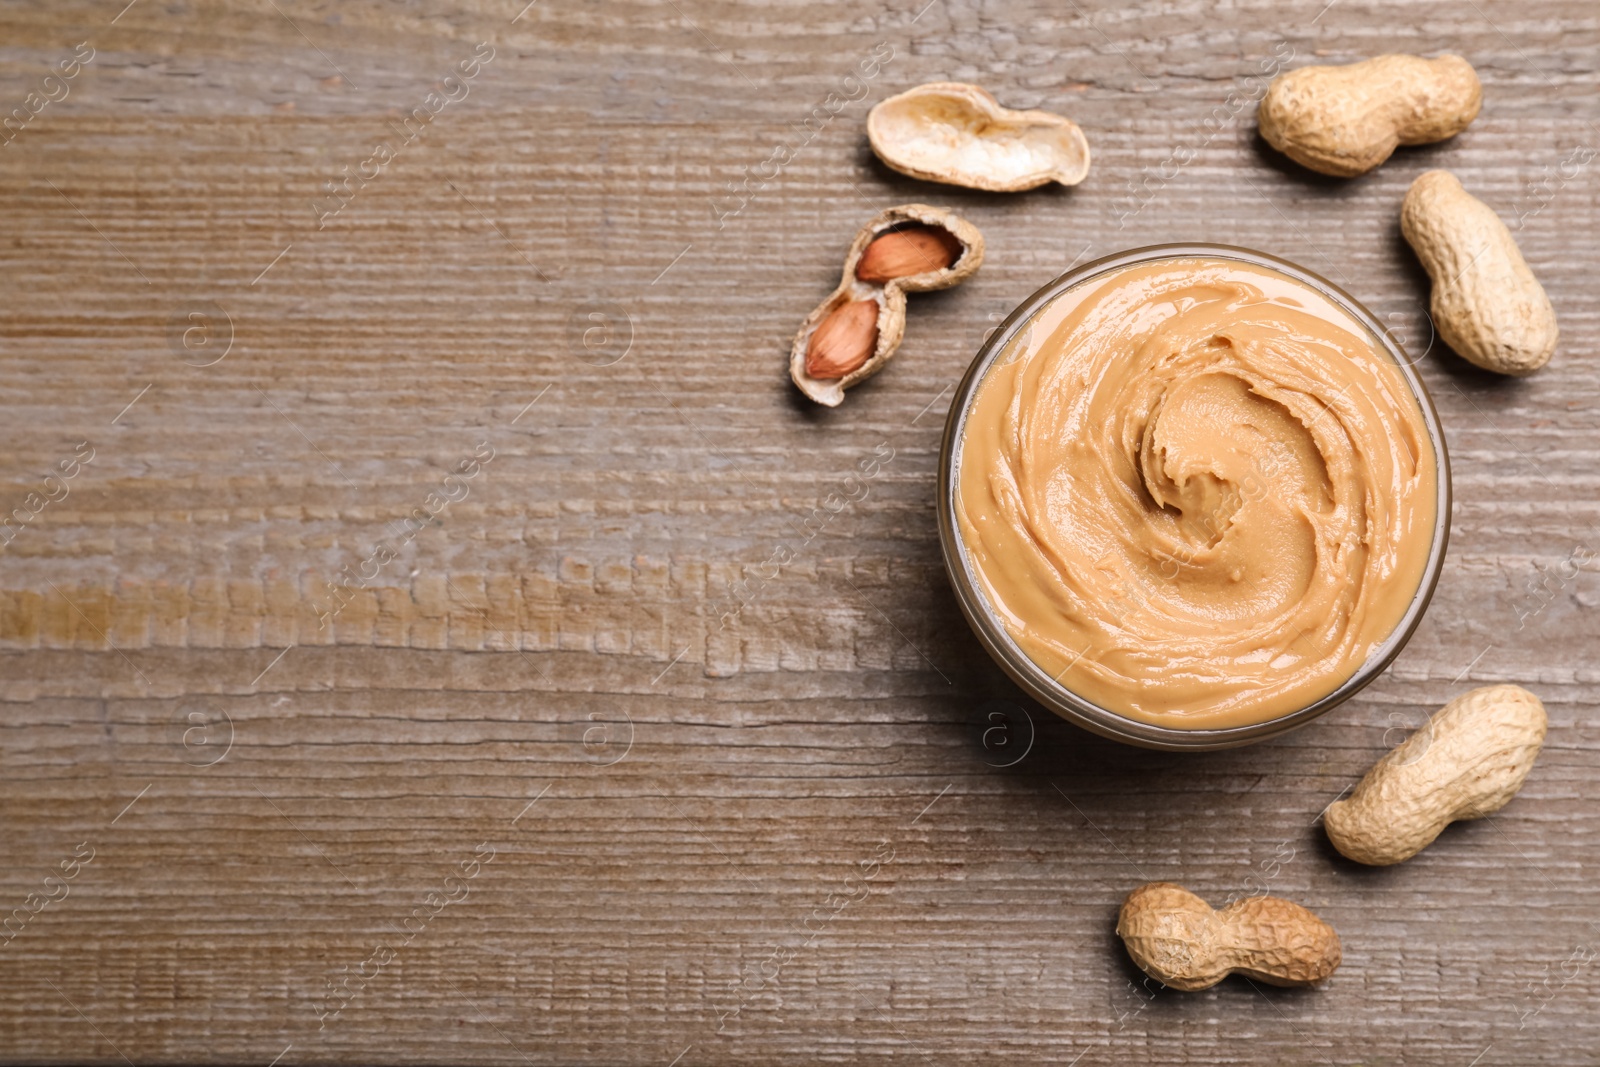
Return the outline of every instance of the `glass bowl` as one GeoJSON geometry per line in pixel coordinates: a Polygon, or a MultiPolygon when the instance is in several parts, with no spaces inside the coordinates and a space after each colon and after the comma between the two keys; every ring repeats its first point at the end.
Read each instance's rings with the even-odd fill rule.
{"type": "Polygon", "coordinates": [[[1413,634],[1435,590],[1447,548],[1451,505],[1451,483],[1445,439],[1432,400],[1401,345],[1359,301],[1319,275],[1274,256],[1234,246],[1199,243],[1176,243],[1131,249],[1069,270],[1022,302],[986,340],[957,389],[943,435],[939,476],[938,523],[945,565],[957,600],[980,642],[1009,676],[1036,700],[1070,722],[1117,741],[1163,750],[1215,750],[1259,742],[1302,726],[1357,694],[1387,668],[1413,634]],[[979,388],[999,354],[1053,299],[1084,281],[1130,266],[1173,258],[1205,258],[1233,260],[1279,272],[1316,290],[1366,328],[1379,349],[1394,361],[1419,406],[1436,462],[1437,501],[1432,541],[1420,584],[1396,627],[1353,675],[1333,691],[1305,706],[1262,723],[1206,729],[1184,729],[1146,723],[1093,704],[1056,680],[1025,653],[1007,632],[979,583],[955,516],[964,425],[979,388]]]}

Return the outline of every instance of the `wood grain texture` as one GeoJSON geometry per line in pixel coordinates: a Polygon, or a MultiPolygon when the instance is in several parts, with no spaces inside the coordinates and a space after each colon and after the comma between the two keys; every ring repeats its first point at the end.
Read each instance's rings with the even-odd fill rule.
{"type": "Polygon", "coordinates": [[[1600,831],[1596,827],[1600,508],[1596,166],[1600,10],[1578,0],[906,3],[454,0],[449,5],[305,0],[21,2],[0,9],[0,117],[87,41],[95,56],[1,146],[0,512],[29,511],[0,551],[0,916],[64,891],[0,942],[0,1059],[10,1062],[793,1064],[822,1062],[1600,1064],[1600,831]],[[1347,288],[1405,335],[1447,427],[1457,493],[1451,551],[1432,609],[1400,660],[1362,696],[1295,735],[1240,751],[1185,757],[1123,749],[1071,729],[1021,697],[976,646],[942,577],[932,505],[948,395],[988,328],[1072,262],[1173,239],[1224,240],[1292,258],[1347,288]],[[1495,680],[1528,685],[1550,709],[1549,741],[1519,798],[1394,869],[1362,870],[1331,851],[1316,818],[1379,755],[1453,695],[1495,680]],[[1455,141],[1412,149],[1352,183],[1318,178],[1271,154],[1253,132],[1261,66],[1450,50],[1474,62],[1486,88],[1483,116],[1455,141]],[[951,206],[985,231],[986,266],[960,289],[915,297],[895,363],[830,412],[797,399],[783,362],[796,325],[832,285],[851,234],[882,207],[916,200],[951,206]],[[1403,190],[1429,166],[1447,166],[1508,221],[1557,308],[1563,343],[1550,366],[1526,382],[1494,379],[1430,343],[1424,277],[1397,230],[1403,190]],[[1311,907],[1341,932],[1344,967],[1320,990],[1257,989],[1237,978],[1192,995],[1144,988],[1111,931],[1122,896],[1145,880],[1179,881],[1217,903],[1263,889],[1311,907]],[[933,79],[977,80],[1011,107],[1056,109],[1084,126],[1095,158],[1084,185],[1005,197],[927,185],[888,172],[866,150],[863,117],[876,99],[933,79]],[[404,123],[484,41],[494,55],[409,142],[404,123]],[[834,514],[823,501],[870,455],[888,455],[864,499],[834,514]],[[360,171],[381,144],[395,151],[333,216],[327,184],[360,171]],[[84,441],[93,451],[58,501],[27,504],[84,441]],[[396,549],[329,620],[327,585],[396,549]],[[796,158],[766,183],[751,175],[781,142],[796,158]],[[445,480],[483,444],[494,454],[470,480],[445,480]]]}

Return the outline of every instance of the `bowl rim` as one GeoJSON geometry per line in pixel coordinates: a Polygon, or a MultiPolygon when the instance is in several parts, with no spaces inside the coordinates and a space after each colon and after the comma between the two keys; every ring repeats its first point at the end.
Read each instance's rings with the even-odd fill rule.
{"type": "Polygon", "coordinates": [[[1355,695],[1385,671],[1416,631],[1437,586],[1449,541],[1452,489],[1446,438],[1432,399],[1411,358],[1389,330],[1352,294],[1316,273],[1280,257],[1244,247],[1206,242],[1175,242],[1135,247],[1072,267],[1022,301],[984,341],[956,389],[946,420],[940,451],[938,517],[939,535],[946,572],[963,612],[983,647],[1006,673],[1034,699],[1067,720],[1110,739],[1142,747],[1176,751],[1203,751],[1230,748],[1267,740],[1303,726],[1355,695]],[[1352,676],[1328,694],[1306,706],[1265,722],[1233,727],[1188,730],[1145,723],[1103,708],[1077,695],[1034,662],[1009,635],[978,584],[956,520],[955,505],[962,432],[976,392],[996,359],[1032,317],[1065,291],[1095,277],[1141,263],[1180,258],[1230,259],[1276,270],[1315,289],[1367,328],[1379,346],[1395,363],[1419,407],[1436,460],[1436,512],[1431,547],[1419,585],[1396,627],[1352,676]]]}

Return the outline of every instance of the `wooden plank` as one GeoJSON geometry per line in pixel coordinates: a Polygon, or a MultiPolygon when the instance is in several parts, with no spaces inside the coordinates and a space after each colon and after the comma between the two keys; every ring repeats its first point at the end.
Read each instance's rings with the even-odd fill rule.
{"type": "Polygon", "coordinates": [[[18,105],[84,40],[94,57],[0,152],[0,277],[0,504],[17,508],[58,463],[79,460],[69,488],[0,547],[0,810],[6,829],[0,915],[70,866],[70,891],[0,943],[0,1058],[8,1061],[642,1063],[878,1061],[1597,1063],[1600,833],[1594,827],[1597,593],[1592,563],[1563,578],[1562,563],[1596,551],[1597,180],[1580,153],[1597,148],[1600,15],[1575,0],[1302,3],[813,3],[460,1],[440,10],[372,3],[24,3],[1,11],[0,113],[18,105]],[[1334,278],[1408,336],[1449,433],[1457,498],[1450,556],[1431,611],[1398,663],[1363,696],[1295,735],[1242,751],[1185,757],[1122,749],[1069,728],[1020,697],[974,642],[944,582],[931,508],[949,394],[988,328],[1071,262],[1172,239],[1224,240],[1278,253],[1334,278]],[[1550,742],[1516,803],[1392,870],[1360,870],[1331,853],[1315,819],[1379,754],[1468,684],[1528,684],[1551,709],[1550,742]],[[1485,81],[1484,115],[1454,143],[1404,151],[1375,175],[1344,184],[1298,172],[1259,145],[1251,117],[1262,60],[1292,50],[1294,64],[1404,51],[1466,54],[1485,81]],[[882,207],[914,199],[953,206],[986,232],[987,265],[961,289],[916,297],[897,362],[834,412],[808,408],[783,377],[791,331],[832,284],[855,228],[882,207]],[[1427,166],[1448,166],[1507,219],[1556,304],[1564,339],[1555,363],[1527,382],[1493,381],[1429,342],[1425,281],[1397,232],[1403,189],[1427,166]],[[1317,992],[1224,985],[1192,996],[1144,987],[1110,931],[1125,891],[1159,877],[1222,899],[1263,886],[1326,915],[1345,938],[1345,967],[1317,992]],[[940,77],[979,80],[1008,103],[1069,113],[1088,131],[1095,165],[1081,187],[1001,198],[909,181],[874,162],[861,127],[872,101],[940,77]],[[395,129],[483,41],[494,54],[418,138],[395,129]],[[890,455],[864,499],[825,521],[806,521],[864,455],[890,455]],[[883,43],[894,52],[834,118],[804,123],[883,43]],[[381,145],[396,152],[340,209],[328,189],[381,145]],[[759,190],[743,183],[778,142],[799,146],[794,162],[759,190]]]}

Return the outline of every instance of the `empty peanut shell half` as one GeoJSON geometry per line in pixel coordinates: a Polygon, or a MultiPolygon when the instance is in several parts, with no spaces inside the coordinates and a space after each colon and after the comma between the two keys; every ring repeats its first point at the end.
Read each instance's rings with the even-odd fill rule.
{"type": "Polygon", "coordinates": [[[1008,192],[1032,189],[1052,181],[1068,186],[1079,184],[1089,171],[1090,152],[1085,136],[1074,122],[1054,113],[1036,110],[1017,111],[1002,107],[987,90],[972,84],[941,82],[922,85],[878,103],[868,115],[868,135],[873,150],[886,165],[911,177],[989,191],[1008,192]]]}
{"type": "Polygon", "coordinates": [[[845,390],[879,371],[894,354],[902,339],[906,317],[906,292],[931,291],[955,286],[976,271],[983,261],[984,238],[976,227],[948,211],[922,204],[909,204],[887,209],[862,228],[850,246],[839,286],[808,316],[795,338],[790,361],[791,377],[800,390],[813,401],[831,407],[841,403],[845,390]]]}

